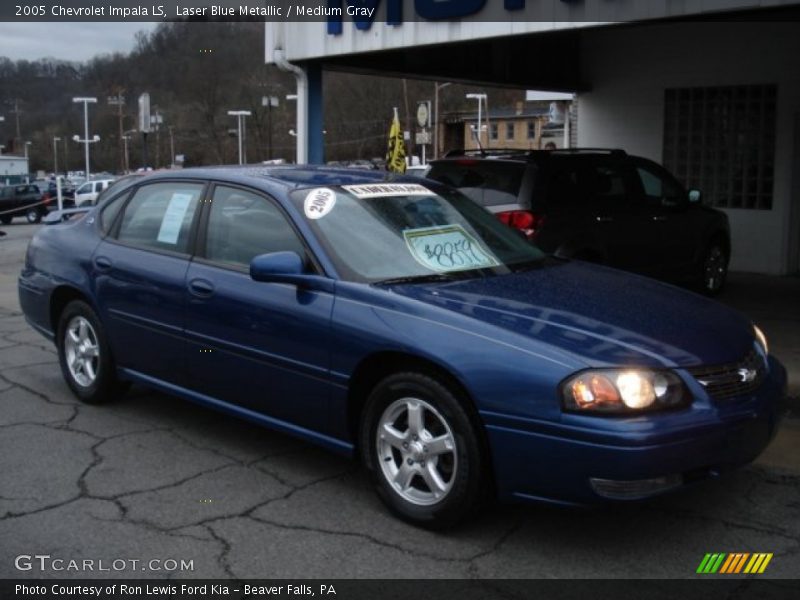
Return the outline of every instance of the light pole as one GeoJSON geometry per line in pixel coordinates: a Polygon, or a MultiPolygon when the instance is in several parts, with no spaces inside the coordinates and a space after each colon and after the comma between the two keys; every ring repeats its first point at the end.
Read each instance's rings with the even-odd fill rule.
{"type": "Polygon", "coordinates": [[[84,107],[84,124],[85,126],[84,139],[81,140],[78,135],[73,136],[74,141],[85,144],[85,176],[88,181],[90,173],[89,152],[89,144],[99,141],[100,139],[99,135],[94,135],[92,139],[89,139],[88,124],[88,103],[97,103],[97,97],[73,97],[73,103],[83,103],[84,107]]]}
{"type": "Polygon", "coordinates": [[[53,137],[53,146],[54,168],[54,176],[58,176],[57,148],[57,142],[61,141],[61,137],[53,137]]]}
{"type": "Polygon", "coordinates": [[[24,156],[27,160],[29,157],[29,151],[28,149],[31,144],[32,146],[32,141],[25,141],[24,144],[24,156]]]}
{"type": "MultiPolygon", "coordinates": [[[[5,121],[5,117],[4,116],[0,116],[0,122],[4,122],[5,121]]],[[[2,155],[2,150],[6,147],[4,146],[0,146],[0,155],[2,155]]]]}
{"type": "Polygon", "coordinates": [[[273,159],[272,142],[272,109],[279,107],[279,98],[276,96],[262,96],[262,106],[267,108],[268,113],[268,160],[273,159]]]}
{"type": "Polygon", "coordinates": [[[478,101],[478,108],[477,125],[475,129],[475,133],[477,144],[480,148],[481,146],[480,135],[481,131],[482,115],[482,108],[483,104],[487,99],[487,94],[483,93],[469,93],[465,95],[467,99],[474,99],[478,101]]]}
{"type": "Polygon", "coordinates": [[[236,116],[238,123],[238,140],[239,162],[240,165],[244,164],[243,159],[243,138],[245,130],[243,126],[243,117],[251,116],[251,111],[243,110],[230,110],[226,113],[230,116],[236,116]]]}
{"type": "Polygon", "coordinates": [[[435,82],[434,105],[434,159],[437,159],[439,154],[439,94],[440,90],[453,84],[449,82],[440,84],[435,82]]]}

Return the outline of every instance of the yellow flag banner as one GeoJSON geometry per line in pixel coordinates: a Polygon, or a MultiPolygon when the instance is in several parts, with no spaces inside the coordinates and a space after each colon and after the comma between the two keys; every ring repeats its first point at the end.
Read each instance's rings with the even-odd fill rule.
{"type": "Polygon", "coordinates": [[[397,109],[394,109],[394,115],[389,132],[388,147],[386,158],[386,169],[393,172],[404,173],[406,169],[405,155],[406,155],[402,131],[401,130],[397,109]]]}

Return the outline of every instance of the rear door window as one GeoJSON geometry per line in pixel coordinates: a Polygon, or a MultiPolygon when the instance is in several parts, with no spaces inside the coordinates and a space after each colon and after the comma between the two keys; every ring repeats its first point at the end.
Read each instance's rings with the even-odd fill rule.
{"type": "Polygon", "coordinates": [[[125,207],[117,236],[118,241],[137,246],[185,254],[189,253],[189,242],[195,215],[204,186],[203,184],[171,182],[147,185],[140,187],[125,207]]]}
{"type": "Polygon", "coordinates": [[[427,177],[456,188],[474,201],[485,207],[518,203],[526,163],[494,160],[459,160],[438,162],[433,165],[427,177]]]}

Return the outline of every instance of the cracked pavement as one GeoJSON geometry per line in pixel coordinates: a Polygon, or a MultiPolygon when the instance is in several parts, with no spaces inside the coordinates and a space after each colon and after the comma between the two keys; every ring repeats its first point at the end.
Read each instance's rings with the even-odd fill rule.
{"type": "MultiPolygon", "coordinates": [[[[113,403],[99,407],[80,404],[62,381],[53,346],[25,323],[16,300],[16,276],[34,226],[12,224],[0,242],[0,578],[109,576],[161,578],[567,578],[622,577],[655,578],[691,577],[705,552],[771,552],[776,554],[764,577],[795,577],[800,570],[800,419],[791,414],[774,442],[756,463],[731,475],[646,504],[598,510],[577,510],[528,505],[492,507],[474,521],[446,534],[418,530],[395,519],[384,510],[357,464],[288,437],[137,386],[113,403]],[[179,572],[126,570],[117,572],[16,571],[13,559],[20,554],[50,554],[53,558],[84,559],[192,560],[195,570],[179,572]]],[[[796,361],[800,323],[793,312],[784,323],[771,304],[767,326],[776,329],[776,354],[791,354],[792,394],[798,393],[796,361]]],[[[731,298],[758,312],[759,306],[747,292],[731,298]]],[[[800,306],[800,286],[794,285],[789,305],[800,306]]]]}

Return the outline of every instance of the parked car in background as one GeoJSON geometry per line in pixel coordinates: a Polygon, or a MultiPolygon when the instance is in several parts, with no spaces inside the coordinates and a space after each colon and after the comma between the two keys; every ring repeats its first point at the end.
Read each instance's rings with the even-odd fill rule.
{"type": "Polygon", "coordinates": [[[421,178],[425,178],[430,168],[430,165],[414,165],[407,167],[405,174],[409,176],[421,178]]]}
{"type": "Polygon", "coordinates": [[[86,205],[93,205],[99,194],[109,186],[115,179],[100,179],[87,181],[82,184],[75,190],[74,196],[75,206],[80,207],[86,205]]]}
{"type": "Polygon", "coordinates": [[[45,201],[43,201],[42,194],[35,184],[20,184],[0,187],[0,223],[9,224],[14,217],[24,216],[29,223],[37,223],[49,212],[45,201]]]}
{"type": "Polygon", "coordinates": [[[435,182],[376,172],[306,167],[184,169],[125,180],[82,217],[40,228],[31,241],[19,281],[20,304],[29,324],[55,342],[65,382],[79,399],[92,404],[113,400],[129,381],[140,383],[311,441],[338,452],[360,456],[380,497],[395,514],[418,525],[443,528],[466,518],[491,497],[573,504],[636,500],[674,490],[753,460],[774,437],[786,394],[786,370],[769,353],[766,338],[746,317],[709,299],[618,270],[549,257],[461,193],[435,182]]]}
{"type": "Polygon", "coordinates": [[[574,149],[564,150],[511,152],[506,150],[473,154],[455,153],[433,163],[427,177],[456,187],[505,223],[519,230],[542,250],[555,255],[599,263],[670,281],[688,284],[710,295],[720,292],[725,284],[731,249],[728,219],[724,212],[702,205],[699,190],[688,191],[665,169],[653,161],[617,150],[574,149]]]}

